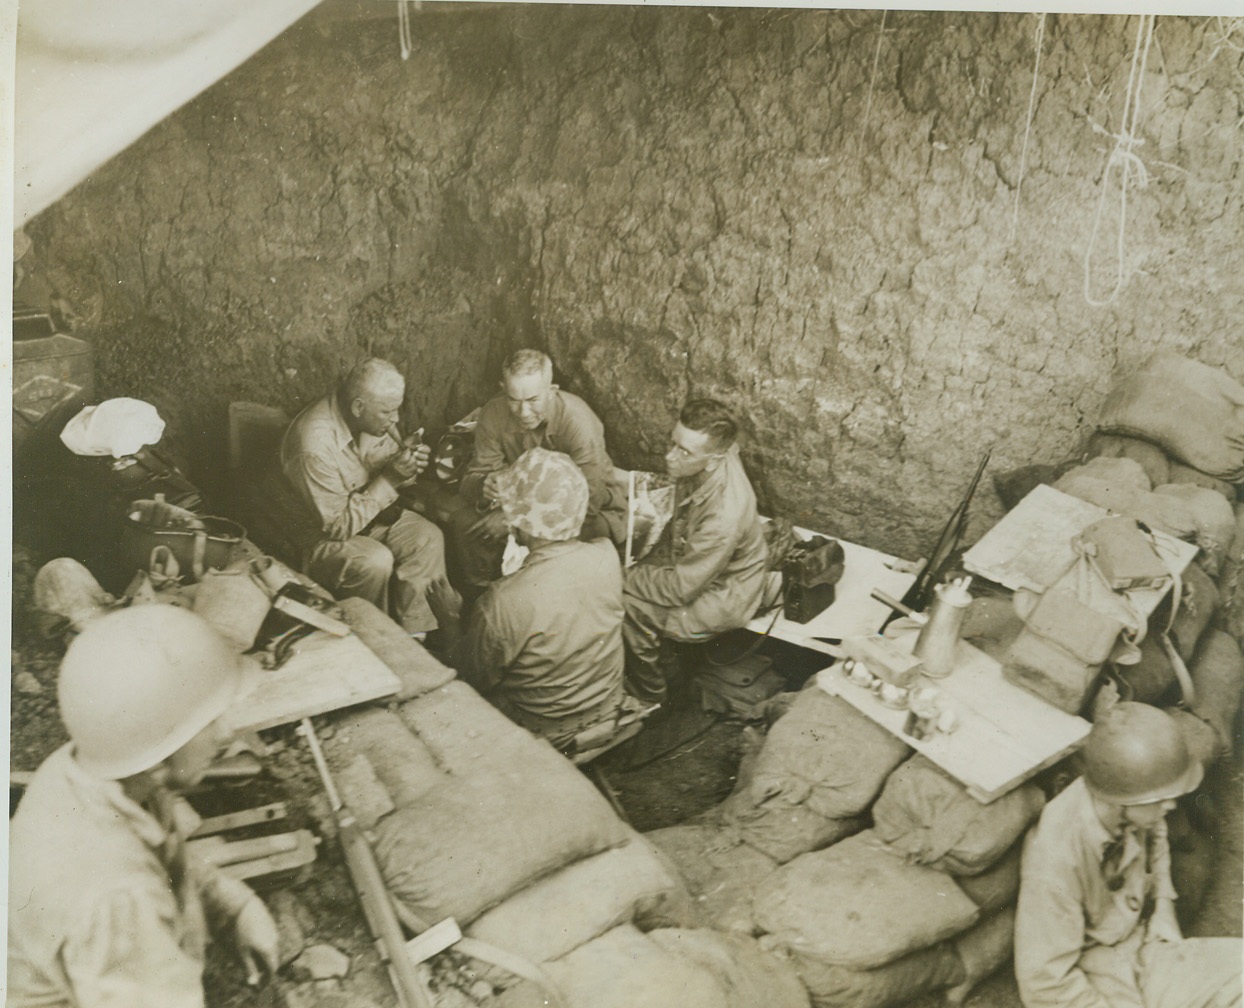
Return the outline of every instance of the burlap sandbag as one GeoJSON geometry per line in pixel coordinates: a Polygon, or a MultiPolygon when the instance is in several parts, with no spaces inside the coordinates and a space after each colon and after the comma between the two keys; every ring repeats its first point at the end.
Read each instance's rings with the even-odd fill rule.
{"type": "Polygon", "coordinates": [[[1023,843],[1020,839],[986,871],[973,876],[957,876],[955,880],[960,889],[976,904],[982,916],[988,916],[1014,903],[1018,896],[1023,843]]]}
{"type": "Polygon", "coordinates": [[[943,989],[962,982],[965,975],[964,968],[950,941],[944,941],[912,953],[888,964],[871,970],[859,970],[823,962],[807,956],[791,955],[791,962],[809,994],[815,1008],[885,1008],[903,1004],[923,994],[943,989]]]}
{"type": "MultiPolygon", "coordinates": [[[[727,993],[711,971],[687,958],[674,955],[630,925],[621,925],[581,946],[561,959],[545,964],[543,969],[562,994],[565,1008],[721,1008],[730,1004],[727,993]]],[[[494,1003],[500,1008],[546,1008],[549,1003],[543,990],[525,980],[498,995],[494,1003]]]]}
{"type": "Polygon", "coordinates": [[[1244,646],[1244,501],[1240,501],[1234,508],[1236,527],[1232,546],[1225,559],[1217,581],[1222,608],[1222,627],[1244,646]]]}
{"type": "Polygon", "coordinates": [[[689,890],[705,924],[723,931],[735,931],[751,934],[755,928],[752,912],[752,898],[760,883],[779,866],[774,859],[739,840],[730,832],[712,825],[680,825],[644,834],[645,838],[671,861],[689,890]]]}
{"type": "MultiPolygon", "coordinates": [[[[430,750],[411,732],[397,714],[387,708],[363,707],[343,712],[334,722],[335,732],[323,744],[331,768],[335,774],[342,772],[357,755],[366,758],[375,776],[386,789],[394,806],[410,806],[447,779],[430,750]]],[[[346,801],[350,803],[351,795],[343,792],[346,801]]]]}
{"type": "Polygon", "coordinates": [[[1180,502],[1192,517],[1195,527],[1195,541],[1204,555],[1198,558],[1209,574],[1215,577],[1232,545],[1235,533],[1235,518],[1232,506],[1221,494],[1213,490],[1190,484],[1168,484],[1155,487],[1154,496],[1171,498],[1180,502]]]}
{"type": "Polygon", "coordinates": [[[1201,471],[1233,483],[1244,479],[1244,387],[1223,369],[1212,367],[1168,351],[1154,353],[1137,371],[1117,383],[1105,401],[1098,424],[1098,430],[1143,438],[1161,445],[1168,454],[1201,471]]]}
{"type": "Polygon", "coordinates": [[[712,972],[727,995],[720,1008],[809,1008],[809,996],[791,965],[785,960],[764,951],[753,938],[739,934],[725,934],[709,929],[662,929],[649,932],[648,937],[669,952],[686,961],[692,962],[712,972]]]}
{"type": "Polygon", "coordinates": [[[953,940],[954,949],[963,966],[965,975],[964,980],[946,992],[946,1002],[950,1005],[961,1004],[976,985],[1002,967],[1011,958],[1014,941],[1015,908],[1008,907],[983,920],[953,940]]]}
{"type": "Polygon", "coordinates": [[[777,870],[761,884],[754,900],[755,921],[765,934],[761,942],[768,948],[784,949],[828,963],[859,969],[874,969],[961,932],[977,919],[977,907],[945,873],[904,861],[879,842],[870,830],[825,850],[805,854],[777,870]]]}
{"type": "Polygon", "coordinates": [[[587,779],[567,765],[569,773],[547,776],[524,767],[468,779],[448,778],[417,801],[382,818],[374,828],[376,856],[391,893],[418,917],[431,923],[452,915],[464,927],[484,912],[535,881],[581,859],[622,844],[633,835],[587,779]]]}
{"type": "Polygon", "coordinates": [[[1176,723],[1190,753],[1207,769],[1210,764],[1226,754],[1226,748],[1216,729],[1208,722],[1187,710],[1176,708],[1166,708],[1167,712],[1176,723]]]}
{"type": "Polygon", "coordinates": [[[903,764],[891,775],[873,809],[875,835],[896,853],[914,863],[926,865],[956,875],[975,875],[991,867],[1018,839],[1044,806],[1042,792],[1032,783],[1023,784],[986,805],[969,796],[965,788],[919,754],[903,764]]]}
{"type": "Polygon", "coordinates": [[[1086,453],[1086,459],[1101,458],[1128,458],[1140,465],[1150,484],[1146,489],[1170,482],[1170,461],[1162,448],[1150,442],[1130,437],[1097,433],[1090,438],[1086,453]]]}
{"type": "Polygon", "coordinates": [[[1004,659],[1006,652],[1024,627],[1023,619],[1016,612],[1010,594],[1006,596],[984,596],[973,598],[965,616],[960,636],[987,654],[999,661],[1004,659]]]}
{"type": "MultiPolygon", "coordinates": [[[[1195,652],[1202,637],[1215,617],[1219,607],[1219,592],[1213,580],[1199,564],[1190,564],[1182,575],[1179,605],[1169,632],[1178,652],[1185,662],[1190,661],[1195,652]]],[[[1169,597],[1155,613],[1149,624],[1161,629],[1169,613],[1169,597]]]]}
{"type": "Polygon", "coordinates": [[[1212,630],[1205,635],[1189,669],[1196,696],[1190,707],[1192,711],[1212,726],[1218,735],[1221,752],[1229,752],[1235,740],[1234,727],[1244,685],[1244,660],[1240,646],[1232,636],[1224,632],[1212,630]]]}
{"type": "Polygon", "coordinates": [[[1185,502],[1168,495],[1156,495],[1146,486],[1147,478],[1137,463],[1127,459],[1110,459],[1098,458],[1065,474],[1054,486],[1058,490],[1119,514],[1141,521],[1149,527],[1189,541],[1194,540],[1199,528],[1198,518],[1185,502]]]}
{"type": "Polygon", "coordinates": [[[642,918],[650,926],[685,926],[694,922],[688,919],[690,898],[681,881],[672,875],[647,841],[637,835],[623,846],[580,860],[524,888],[475,920],[465,933],[539,963],[558,958],[616,926],[642,918]]]}
{"type": "Polygon", "coordinates": [[[1229,502],[1234,503],[1237,499],[1237,491],[1235,485],[1178,462],[1172,462],[1169,468],[1169,473],[1166,479],[1153,481],[1155,486],[1165,483],[1174,484],[1191,484],[1214,490],[1222,495],[1229,502]]]}
{"type": "Polygon", "coordinates": [[[905,744],[839,698],[832,697],[817,688],[800,691],[789,711],[774,724],[757,758],[750,786],[739,799],[755,807],[780,796],[790,805],[804,805],[826,819],[846,819],[864,812],[879,792],[887,776],[911,751],[905,744]]]}

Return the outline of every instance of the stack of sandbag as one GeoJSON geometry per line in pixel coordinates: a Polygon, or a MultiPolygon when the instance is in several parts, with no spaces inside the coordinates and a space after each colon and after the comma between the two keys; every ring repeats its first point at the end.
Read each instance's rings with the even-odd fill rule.
{"type": "Polygon", "coordinates": [[[1235,532],[1232,546],[1227,552],[1217,584],[1222,602],[1222,627],[1244,646],[1244,500],[1235,505],[1235,532]]]}
{"type": "MultiPolygon", "coordinates": [[[[620,820],[592,784],[570,763],[545,742],[518,728],[466,685],[455,680],[389,708],[362,708],[340,714],[324,746],[344,800],[369,834],[384,878],[407,918],[429,925],[452,916],[466,933],[534,963],[555,960],[621,924],[637,921],[645,927],[681,926],[688,922],[689,899],[675,873],[647,841],[620,820]]],[[[419,662],[431,661],[420,647],[406,639],[419,662]]]]}
{"type": "MultiPolygon", "coordinates": [[[[798,1008],[808,1008],[808,996],[790,965],[764,952],[751,937],[702,929],[663,929],[644,934],[632,925],[623,925],[609,931],[541,968],[560,994],[562,1008],[798,1008]]],[[[541,986],[525,981],[499,994],[494,1003],[500,1008],[545,1008],[550,1002],[541,986]]]]}
{"type": "Polygon", "coordinates": [[[800,692],[788,709],[773,725],[753,759],[744,759],[734,793],[716,809],[702,818],[725,829],[750,846],[783,863],[803,853],[831,845],[865,827],[865,815],[891,772],[911,751],[908,746],[844,701],[813,686],[800,692]]]}
{"type": "Polygon", "coordinates": [[[891,776],[873,807],[874,828],[822,851],[805,854],[776,871],[760,886],[752,908],[763,946],[789,957],[819,1008],[884,1006],[930,991],[949,987],[952,999],[960,1001],[975,984],[997,968],[1009,957],[1023,834],[1042,808],[1043,796],[1033,785],[1024,785],[986,806],[973,800],[962,787],[919,755],[905,762],[891,776]]]}
{"type": "Polygon", "coordinates": [[[1212,367],[1165,350],[1151,355],[1138,370],[1117,383],[1108,395],[1097,426],[1101,432],[1143,440],[1157,446],[1175,463],[1205,477],[1232,485],[1244,481],[1244,387],[1223,369],[1212,367]]]}
{"type": "Polygon", "coordinates": [[[1053,484],[1056,489],[1122,515],[1134,518],[1152,528],[1201,546],[1198,560],[1212,577],[1217,575],[1234,539],[1235,519],[1230,501],[1219,492],[1192,484],[1172,484],[1152,485],[1141,464],[1129,458],[1098,457],[1070,470],[1053,484]]]}
{"type": "Polygon", "coordinates": [[[748,728],[734,792],[722,803],[689,823],[648,833],[646,837],[669,859],[687,886],[702,922],[721,930],[751,933],[756,929],[751,904],[760,883],[780,865],[806,852],[823,849],[867,827],[867,812],[892,770],[911,753],[910,748],[843,701],[811,685],[772,710],[778,715],[766,737],[748,728]]]}

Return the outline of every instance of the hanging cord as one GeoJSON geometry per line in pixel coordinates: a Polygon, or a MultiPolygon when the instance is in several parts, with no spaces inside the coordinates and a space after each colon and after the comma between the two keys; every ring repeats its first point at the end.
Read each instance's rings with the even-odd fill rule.
{"type": "Polygon", "coordinates": [[[1140,15],[1127,89],[1121,127],[1119,133],[1111,134],[1095,124],[1093,129],[1114,137],[1116,143],[1109,156],[1102,176],[1099,199],[1084,259],[1084,297],[1089,306],[1104,307],[1113,303],[1129,279],[1126,263],[1126,218],[1128,189],[1133,180],[1139,189],[1148,185],[1148,174],[1143,162],[1132,150],[1144,142],[1138,136],[1143,79],[1155,23],[1155,14],[1140,15]],[[1092,262],[1106,199],[1110,186],[1111,170],[1117,167],[1119,172],[1119,222],[1116,243],[1116,274],[1114,287],[1104,299],[1094,298],[1091,288],[1092,262]]]}
{"type": "Polygon", "coordinates": [[[398,0],[398,21],[400,52],[403,61],[408,60],[413,50],[409,4],[406,0],[398,0]]]}
{"type": "Polygon", "coordinates": [[[881,47],[883,40],[888,9],[883,11],[879,29],[870,78],[865,111],[861,124],[860,139],[866,135],[870,115],[872,99],[878,66],[881,47]]]}
{"type": "Polygon", "coordinates": [[[1035,59],[1032,83],[1030,93],[1018,176],[1016,185],[1013,214],[1007,242],[1013,242],[1016,236],[1020,202],[1020,194],[1026,168],[1026,156],[1031,127],[1034,115],[1035,97],[1038,81],[1046,19],[1047,15],[1043,13],[1038,15],[1034,46],[1035,50],[1035,59]]]}

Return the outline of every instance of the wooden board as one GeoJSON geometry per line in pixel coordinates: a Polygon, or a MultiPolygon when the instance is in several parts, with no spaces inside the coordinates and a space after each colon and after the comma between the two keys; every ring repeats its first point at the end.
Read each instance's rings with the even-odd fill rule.
{"type": "MultiPolygon", "coordinates": [[[[1141,617],[1148,617],[1168,591],[1171,585],[1127,591],[1127,603],[1112,600],[1106,586],[1080,585],[1081,591],[1069,573],[1076,555],[1070,541],[1087,526],[1111,514],[1107,510],[1043,484],[1038,486],[963,555],[964,568],[1014,590],[1023,589],[1039,592],[1057,584],[1083,597],[1085,589],[1092,591],[1092,607],[1108,615],[1116,615],[1126,626],[1134,622],[1133,607],[1141,617]]],[[[1198,551],[1198,547],[1156,530],[1154,536],[1159,556],[1174,576],[1180,574],[1198,551]]]]}
{"type": "Polygon", "coordinates": [[[401,686],[398,676],[354,634],[338,638],[318,631],[295,644],[293,656],[277,670],[266,670],[253,663],[249,667],[241,694],[229,712],[231,722],[237,730],[259,730],[396,694],[401,686]]]}
{"type": "MultiPolygon", "coordinates": [[[[889,565],[903,563],[892,556],[840,539],[844,554],[844,574],[836,586],[835,602],[807,623],[790,622],[779,615],[770,633],[775,637],[803,647],[837,656],[841,654],[840,649],[814,639],[820,637],[837,639],[876,633],[892,611],[869,595],[876,588],[897,599],[901,598],[915,580],[915,575],[894,569],[889,565]]],[[[763,634],[774,620],[771,613],[753,619],[746,628],[763,634]]],[[[806,539],[815,533],[796,527],[796,534],[806,539]]]]}
{"type": "MultiPolygon", "coordinates": [[[[1010,791],[1035,774],[1070,754],[1081,746],[1092,726],[1084,719],[1067,714],[1004,679],[998,662],[964,641],[959,641],[957,667],[947,678],[935,680],[920,677],[916,684],[936,687],[942,694],[944,705],[956,710],[960,726],[951,734],[937,733],[923,740],[914,740],[902,732],[908,712],[887,707],[869,690],[847,680],[840,663],[818,673],[817,686],[839,697],[921,753],[961,783],[976,800],[987,804],[1010,791]]],[[[914,644],[917,634],[910,630],[895,641],[909,650],[914,644]]]]}

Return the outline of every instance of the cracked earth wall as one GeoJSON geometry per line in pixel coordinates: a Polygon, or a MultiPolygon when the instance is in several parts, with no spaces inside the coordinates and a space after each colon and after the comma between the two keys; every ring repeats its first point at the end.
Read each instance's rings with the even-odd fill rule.
{"type": "MultiPolygon", "coordinates": [[[[29,226],[41,272],[76,309],[95,344],[100,392],[152,397],[186,435],[202,475],[217,468],[227,402],[253,398],[295,410],[361,352],[386,354],[408,372],[412,422],[443,426],[487,396],[503,355],[521,344],[547,347],[564,386],[583,394],[603,418],[616,462],[656,466],[676,407],[689,395],[721,396],[744,416],[745,460],[767,511],[906,556],[921,555],[960,495],[983,450],[993,449],[992,470],[1061,459],[1079,445],[1113,378],[1159,347],[1178,349],[1244,379],[1241,121],[1244,110],[1243,28],[1224,19],[1159,18],[1143,81],[1138,155],[1149,184],[1130,186],[1122,246],[1127,284],[1108,307],[1085,303],[1086,259],[1109,153],[1121,129],[1137,19],[1050,15],[1033,91],[1035,15],[889,13],[857,12],[475,6],[417,15],[413,56],[402,63],[390,19],[308,19],[162,124],[29,226]]],[[[1111,170],[1087,280],[1100,301],[1114,285],[1119,232],[1119,170],[1111,170]]],[[[974,511],[977,532],[998,513],[987,486],[974,511]]]]}

